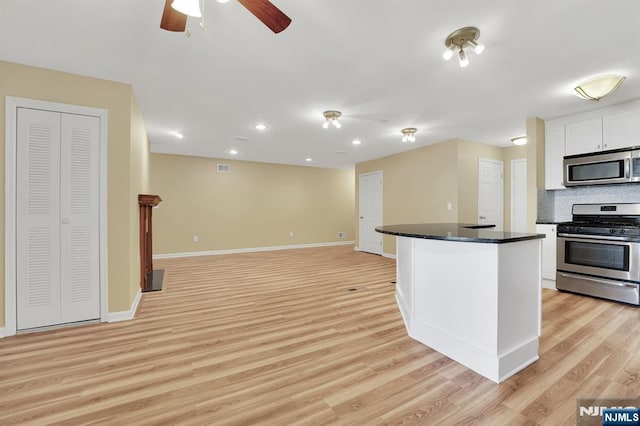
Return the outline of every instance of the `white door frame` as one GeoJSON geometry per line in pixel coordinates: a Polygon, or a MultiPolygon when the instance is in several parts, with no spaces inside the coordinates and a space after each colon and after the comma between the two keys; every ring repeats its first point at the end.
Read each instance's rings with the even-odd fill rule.
{"type": "MultiPolygon", "coordinates": [[[[510,167],[510,231],[514,233],[513,227],[515,216],[515,203],[514,203],[516,191],[515,182],[515,165],[520,163],[524,163],[526,167],[528,167],[526,158],[519,159],[515,159],[511,160],[510,167]]],[[[527,200],[525,191],[525,202],[527,200]]],[[[526,216],[525,218],[525,224],[526,222],[526,216]]]]}
{"type": "Polygon", "coordinates": [[[107,134],[108,110],[102,109],[7,96],[5,103],[5,274],[5,307],[4,330],[0,337],[15,335],[17,330],[16,315],[16,240],[17,236],[16,217],[16,171],[17,153],[16,149],[17,139],[17,108],[21,107],[35,109],[47,110],[64,113],[93,116],[100,119],[99,146],[100,165],[99,176],[99,258],[100,272],[99,276],[100,296],[100,318],[103,322],[107,321],[108,310],[107,273],[107,134]]]}

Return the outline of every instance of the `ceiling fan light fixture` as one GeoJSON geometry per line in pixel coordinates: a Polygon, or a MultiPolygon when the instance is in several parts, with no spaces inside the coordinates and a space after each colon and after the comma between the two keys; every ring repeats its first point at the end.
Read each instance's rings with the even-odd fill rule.
{"type": "Polygon", "coordinates": [[[341,128],[341,124],[339,121],[339,117],[343,114],[339,111],[333,110],[330,110],[323,112],[323,115],[325,120],[323,123],[323,128],[327,129],[331,123],[332,124],[337,128],[341,128]]]}
{"type": "Polygon", "coordinates": [[[173,0],[172,4],[172,8],[186,15],[193,17],[198,17],[196,18],[202,17],[202,13],[200,7],[200,0],[173,0]]]}
{"type": "Polygon", "coordinates": [[[412,127],[408,127],[410,128],[405,128],[401,130],[402,135],[403,133],[402,142],[405,143],[411,143],[415,142],[416,138],[415,139],[415,134],[417,131],[417,129],[412,127]]]}
{"type": "Polygon", "coordinates": [[[575,92],[581,97],[588,100],[593,100],[597,101],[603,97],[613,92],[626,80],[625,76],[614,75],[603,75],[584,82],[574,88],[575,92]]]}
{"type": "Polygon", "coordinates": [[[525,145],[527,143],[527,139],[526,136],[519,136],[510,139],[513,144],[519,146],[525,145]]]}

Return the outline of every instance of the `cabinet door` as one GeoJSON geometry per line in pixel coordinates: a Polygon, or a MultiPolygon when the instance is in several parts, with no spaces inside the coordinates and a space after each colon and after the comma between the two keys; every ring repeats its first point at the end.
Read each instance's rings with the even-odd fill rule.
{"type": "Polygon", "coordinates": [[[612,149],[625,148],[637,145],[640,140],[640,110],[636,110],[603,116],[603,139],[604,149],[612,149]]]}
{"type": "Polygon", "coordinates": [[[602,118],[598,117],[596,118],[570,123],[565,126],[565,155],[571,155],[595,152],[602,150],[602,118]]]}
{"type": "Polygon", "coordinates": [[[565,189],[563,182],[563,158],[565,154],[565,128],[563,124],[558,126],[548,126],[545,130],[545,189],[549,190],[560,189],[565,189]]]}
{"type": "Polygon", "coordinates": [[[555,281],[556,277],[556,230],[557,226],[552,224],[538,224],[536,227],[536,233],[545,234],[546,238],[542,240],[542,278],[548,280],[555,281]]]}

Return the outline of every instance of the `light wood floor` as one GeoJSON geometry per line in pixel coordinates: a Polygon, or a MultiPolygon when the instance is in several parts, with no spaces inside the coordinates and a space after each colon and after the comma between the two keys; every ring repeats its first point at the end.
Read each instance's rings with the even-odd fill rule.
{"type": "Polygon", "coordinates": [[[274,425],[303,424],[411,424],[460,425],[575,424],[576,397],[637,397],[640,393],[640,309],[575,295],[544,290],[541,359],[499,386],[407,337],[394,299],[395,261],[354,251],[351,246],[331,247],[156,261],[155,267],[167,268],[165,291],[145,294],[135,321],[81,326],[0,339],[0,424],[201,424],[274,425]]]}

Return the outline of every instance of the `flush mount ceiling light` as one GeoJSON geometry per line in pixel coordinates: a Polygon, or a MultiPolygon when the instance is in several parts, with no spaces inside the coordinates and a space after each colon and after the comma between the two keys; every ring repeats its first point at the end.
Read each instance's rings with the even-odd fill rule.
{"type": "Polygon", "coordinates": [[[521,136],[517,137],[511,138],[511,142],[515,145],[522,146],[520,145],[524,145],[527,143],[527,139],[526,136],[521,136]]]}
{"type": "Polygon", "coordinates": [[[253,126],[257,130],[262,131],[267,129],[267,126],[265,124],[259,123],[253,126]]]}
{"type": "Polygon", "coordinates": [[[446,38],[445,43],[447,48],[443,54],[443,58],[446,60],[450,60],[454,54],[458,55],[460,67],[467,67],[469,63],[468,58],[464,49],[469,47],[478,55],[484,51],[485,46],[478,42],[478,40],[480,33],[479,29],[475,27],[464,27],[453,32],[446,38]]]}
{"type": "Polygon", "coordinates": [[[325,129],[329,127],[329,124],[333,124],[336,128],[340,128],[341,124],[338,120],[342,113],[339,111],[331,110],[329,110],[322,113],[325,119],[323,126],[325,129]]]}
{"type": "Polygon", "coordinates": [[[604,75],[592,79],[582,83],[576,87],[574,89],[579,96],[588,100],[594,100],[596,101],[616,90],[626,79],[626,77],[617,75],[604,75]]]}
{"type": "Polygon", "coordinates": [[[358,139],[356,139],[352,141],[352,144],[355,145],[360,145],[361,143],[362,142],[358,139]]]}
{"type": "Polygon", "coordinates": [[[415,142],[415,134],[417,130],[418,129],[410,127],[412,128],[405,128],[401,130],[402,135],[403,133],[402,142],[406,143],[407,142],[411,142],[409,143],[415,142]]]}

